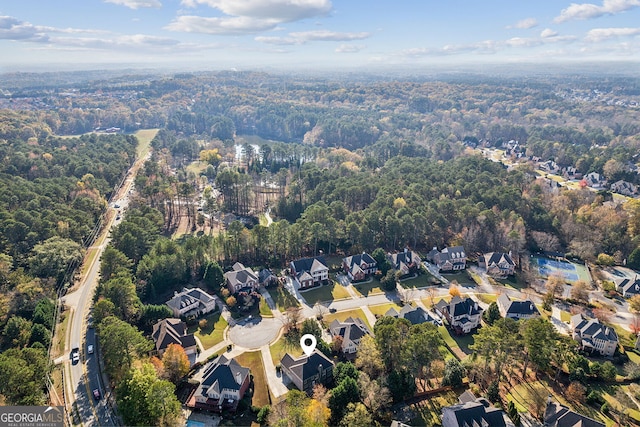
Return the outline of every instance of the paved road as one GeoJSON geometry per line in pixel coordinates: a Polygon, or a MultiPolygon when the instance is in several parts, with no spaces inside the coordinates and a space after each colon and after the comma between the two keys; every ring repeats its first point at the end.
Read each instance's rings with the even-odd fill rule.
{"type": "MultiPolygon", "coordinates": [[[[74,348],[79,348],[81,357],[79,363],[73,364],[69,358],[68,363],[69,369],[65,371],[64,382],[67,410],[75,407],[79,416],[79,423],[86,425],[113,426],[116,421],[107,404],[107,400],[110,396],[110,392],[104,388],[100,375],[100,371],[95,353],[98,349],[95,336],[95,331],[86,327],[93,296],[99,277],[100,258],[110,239],[104,238],[102,243],[94,247],[98,250],[91,262],[86,276],[76,291],[63,297],[64,303],[71,309],[72,317],[67,333],[66,343],[67,355],[74,348]],[[94,354],[88,355],[87,350],[87,344],[93,344],[95,349],[94,354]],[[101,398],[97,400],[92,396],[95,389],[100,391],[101,398]]],[[[116,193],[122,197],[113,204],[120,204],[120,209],[124,209],[128,203],[128,195],[133,185],[135,176],[132,171],[147,158],[138,160],[128,173],[126,179],[116,193]]],[[[108,231],[117,222],[116,215],[112,215],[110,220],[105,226],[108,231]]]]}

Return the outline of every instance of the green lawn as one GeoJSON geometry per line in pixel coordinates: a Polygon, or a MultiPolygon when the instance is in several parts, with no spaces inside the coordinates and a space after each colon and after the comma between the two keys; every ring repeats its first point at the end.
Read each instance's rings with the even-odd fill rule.
{"type": "Polygon", "coordinates": [[[442,407],[449,406],[458,403],[458,396],[461,392],[451,390],[437,394],[410,406],[416,415],[411,421],[409,425],[416,426],[428,426],[441,425],[441,411],[442,407]]]}
{"type": "Polygon", "coordinates": [[[628,356],[630,361],[636,364],[640,364],[640,355],[632,351],[626,351],[626,353],[628,356]]]}
{"type": "Polygon", "coordinates": [[[259,308],[259,312],[262,317],[273,317],[273,316],[272,312],[264,298],[260,298],[259,308]]]}
{"type": "Polygon", "coordinates": [[[459,271],[455,273],[442,273],[442,276],[450,282],[457,282],[459,286],[466,287],[475,287],[476,283],[470,276],[467,270],[459,271]]]}
{"type": "Polygon", "coordinates": [[[468,356],[472,351],[467,347],[473,343],[473,339],[472,335],[468,335],[458,336],[452,334],[446,326],[439,326],[438,329],[442,337],[447,345],[454,354],[458,356],[458,358],[463,359],[468,356]]]}
{"type": "Polygon", "coordinates": [[[223,341],[224,337],[224,330],[228,325],[227,321],[223,318],[219,312],[217,312],[203,318],[207,320],[207,325],[203,330],[197,324],[188,328],[188,333],[193,333],[200,341],[205,350],[223,341]]]}
{"type": "Polygon", "coordinates": [[[321,286],[311,290],[300,292],[309,305],[313,306],[317,302],[329,301],[339,299],[349,298],[350,296],[346,288],[335,281],[331,280],[328,285],[321,286]]]}
{"type": "Polygon", "coordinates": [[[354,290],[359,294],[365,296],[380,294],[384,293],[379,280],[373,277],[370,281],[363,283],[357,283],[352,285],[354,290]]]}
{"type": "Polygon", "coordinates": [[[155,137],[159,130],[160,129],[140,129],[133,134],[136,136],[139,142],[137,149],[137,157],[141,158],[145,157],[148,153],[150,148],[150,143],[155,137]]]}
{"type": "Polygon", "coordinates": [[[276,308],[281,311],[285,311],[291,307],[297,307],[300,305],[297,299],[287,290],[283,287],[279,286],[275,288],[268,289],[268,291],[276,305],[276,308]]]}
{"type": "Polygon", "coordinates": [[[235,358],[236,360],[241,366],[249,368],[253,376],[254,386],[254,390],[251,402],[252,406],[260,407],[270,404],[268,385],[260,351],[254,351],[252,352],[245,352],[235,358]]]}
{"type": "Polygon", "coordinates": [[[372,329],[364,313],[361,308],[357,308],[352,310],[342,311],[331,314],[326,314],[323,319],[323,320],[328,326],[333,320],[338,319],[339,321],[343,321],[349,317],[362,319],[368,326],[372,329]]]}
{"type": "Polygon", "coordinates": [[[521,290],[527,287],[525,280],[518,274],[516,274],[503,279],[494,279],[497,283],[506,287],[510,287],[514,289],[521,290]]]}
{"type": "Polygon", "coordinates": [[[491,304],[492,302],[496,302],[498,296],[494,294],[489,294],[479,293],[481,294],[476,294],[479,300],[486,304],[491,304]]]}
{"type": "Polygon", "coordinates": [[[286,353],[290,353],[292,356],[296,357],[301,356],[303,352],[299,345],[297,345],[294,347],[287,347],[284,336],[282,337],[272,344],[269,348],[274,365],[278,365],[286,353]]]}
{"type": "Polygon", "coordinates": [[[427,273],[419,275],[415,277],[409,277],[400,280],[400,284],[405,288],[422,288],[436,284],[437,280],[431,275],[427,273]]]}
{"type": "Polygon", "coordinates": [[[52,356],[55,357],[63,354],[65,350],[66,332],[69,325],[70,324],[71,312],[70,310],[66,310],[61,313],[60,318],[62,321],[57,325],[57,329],[55,333],[55,339],[54,344],[52,348],[52,356]]]}
{"type": "Polygon", "coordinates": [[[369,306],[369,310],[375,315],[379,316],[383,316],[390,308],[394,308],[395,310],[399,312],[400,311],[402,307],[401,308],[398,304],[392,303],[388,303],[384,304],[369,306]]]}
{"type": "Polygon", "coordinates": [[[560,320],[563,322],[570,322],[571,318],[571,313],[567,312],[568,311],[561,310],[560,315],[561,316],[560,320]]]}

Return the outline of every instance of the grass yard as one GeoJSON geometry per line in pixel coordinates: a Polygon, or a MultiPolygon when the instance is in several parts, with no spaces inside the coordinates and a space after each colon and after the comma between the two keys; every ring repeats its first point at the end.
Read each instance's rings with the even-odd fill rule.
{"type": "Polygon", "coordinates": [[[346,288],[335,281],[331,280],[328,285],[324,285],[307,291],[302,291],[301,294],[309,305],[313,306],[317,302],[330,301],[340,299],[350,298],[350,295],[346,288]]]}
{"type": "Polygon", "coordinates": [[[372,328],[367,319],[367,318],[361,308],[354,309],[330,314],[326,314],[323,319],[323,322],[328,326],[333,320],[338,319],[339,321],[343,321],[349,317],[358,318],[362,319],[369,327],[371,330],[372,328]]]}
{"type": "Polygon", "coordinates": [[[398,304],[392,303],[387,303],[385,304],[375,305],[367,307],[369,308],[369,309],[374,315],[379,316],[383,316],[389,309],[393,308],[397,311],[399,312],[400,311],[402,307],[401,308],[398,304]]]}
{"type": "Polygon", "coordinates": [[[235,358],[236,360],[241,366],[249,368],[253,376],[254,386],[254,390],[251,402],[252,406],[261,407],[265,405],[269,405],[270,401],[268,385],[260,351],[255,351],[251,352],[246,352],[241,354],[235,358]]]}
{"type": "Polygon", "coordinates": [[[193,333],[200,341],[205,350],[210,348],[224,340],[224,331],[228,325],[227,321],[223,318],[219,312],[210,315],[203,318],[207,320],[207,326],[203,329],[197,324],[188,328],[188,333],[193,333]]]}
{"type": "Polygon", "coordinates": [[[352,285],[355,292],[361,295],[366,296],[379,294],[383,294],[385,292],[382,288],[379,280],[373,277],[370,281],[362,283],[356,283],[352,285]]]}
{"type": "Polygon", "coordinates": [[[273,317],[273,316],[272,312],[264,298],[261,298],[259,304],[259,312],[262,317],[273,317]]]}
{"type": "Polygon", "coordinates": [[[416,416],[411,420],[410,425],[415,426],[426,426],[441,425],[441,411],[442,407],[452,405],[458,402],[458,395],[462,393],[462,390],[458,391],[447,391],[430,397],[414,404],[408,406],[415,412],[416,416]]]}
{"type": "MultiPolygon", "coordinates": [[[[297,299],[287,290],[283,287],[279,286],[278,287],[269,289],[268,291],[276,305],[276,308],[281,311],[285,311],[291,307],[297,307],[300,305],[297,299]]],[[[305,298],[306,300],[306,293],[305,298]]]]}
{"type": "Polygon", "coordinates": [[[640,355],[632,351],[626,351],[626,353],[628,356],[630,361],[636,364],[640,364],[640,355]]]}
{"type": "Polygon", "coordinates": [[[418,275],[399,280],[402,287],[409,288],[422,288],[430,286],[437,284],[437,280],[431,275],[427,273],[418,275]]]}
{"type": "Polygon", "coordinates": [[[135,132],[133,136],[136,136],[139,142],[137,149],[137,154],[138,158],[142,158],[148,154],[150,147],[150,143],[155,137],[159,130],[160,129],[142,129],[135,132]]]}
{"type": "Polygon", "coordinates": [[[61,313],[60,318],[61,322],[58,323],[56,332],[55,333],[55,339],[54,343],[52,347],[52,357],[54,358],[62,355],[65,349],[65,345],[66,333],[68,327],[70,323],[71,313],[69,310],[66,310],[61,313]]]}
{"type": "Polygon", "coordinates": [[[478,298],[481,301],[486,304],[491,304],[492,302],[496,302],[498,296],[494,294],[487,294],[481,293],[479,294],[475,294],[478,298]]]}
{"type": "Polygon", "coordinates": [[[617,334],[621,345],[629,347],[635,347],[636,337],[635,335],[618,324],[609,323],[609,326],[613,327],[617,334]]]}
{"type": "Polygon", "coordinates": [[[84,278],[95,260],[96,257],[99,250],[96,246],[88,249],[86,253],[81,267],[80,274],[81,277],[84,278]]]}
{"type": "Polygon", "coordinates": [[[439,326],[438,330],[451,352],[453,352],[458,358],[463,359],[467,357],[471,352],[468,347],[470,345],[473,343],[473,337],[470,335],[462,336],[458,336],[452,335],[448,328],[445,326],[439,326]]]}
{"type": "Polygon", "coordinates": [[[442,273],[442,276],[450,282],[457,282],[458,285],[462,287],[475,287],[476,283],[469,275],[468,270],[460,271],[454,273],[442,273]]]}
{"type": "Polygon", "coordinates": [[[51,374],[51,379],[53,386],[51,390],[50,397],[50,404],[54,406],[64,406],[63,393],[63,389],[62,370],[64,367],[64,365],[59,365],[53,367],[51,374]]]}
{"type": "Polygon", "coordinates": [[[518,274],[502,279],[494,279],[498,284],[503,286],[508,287],[518,290],[526,289],[527,285],[523,277],[518,274]]]}
{"type": "Polygon", "coordinates": [[[560,313],[560,320],[563,322],[570,322],[571,318],[571,313],[567,312],[568,311],[561,310],[560,313]]]}
{"type": "Polygon", "coordinates": [[[274,365],[278,365],[286,353],[290,353],[292,356],[297,357],[303,354],[302,350],[298,344],[294,347],[287,346],[284,336],[281,336],[276,342],[272,344],[269,348],[274,365]]]}

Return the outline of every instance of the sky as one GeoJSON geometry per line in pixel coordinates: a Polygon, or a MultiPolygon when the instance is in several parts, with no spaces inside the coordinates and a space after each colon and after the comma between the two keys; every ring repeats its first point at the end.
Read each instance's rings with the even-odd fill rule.
{"type": "Polygon", "coordinates": [[[444,66],[523,63],[595,62],[640,61],[640,0],[594,0],[584,3],[559,0],[183,0],[5,0],[0,3],[0,72],[39,69],[112,67],[117,66],[168,67],[178,69],[349,69],[370,70],[380,67],[444,66]]]}

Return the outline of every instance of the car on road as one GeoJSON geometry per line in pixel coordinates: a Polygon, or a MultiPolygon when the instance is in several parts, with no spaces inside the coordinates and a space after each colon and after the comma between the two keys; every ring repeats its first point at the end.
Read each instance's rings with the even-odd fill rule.
{"type": "Polygon", "coordinates": [[[89,344],[87,348],[88,355],[89,354],[93,354],[94,350],[94,346],[91,344],[89,344]]]}
{"type": "Polygon", "coordinates": [[[80,347],[74,347],[71,352],[71,356],[72,362],[74,365],[78,363],[80,359],[79,348],[80,347]]]}
{"type": "Polygon", "coordinates": [[[330,313],[336,313],[337,311],[337,309],[335,308],[331,308],[329,309],[330,313]]]}
{"type": "Polygon", "coordinates": [[[120,207],[120,205],[119,204],[115,204],[114,207],[114,208],[119,209],[120,207]]]}
{"type": "Polygon", "coordinates": [[[94,389],[93,392],[93,396],[96,401],[100,400],[101,396],[101,394],[99,390],[98,389],[94,389]]]}

